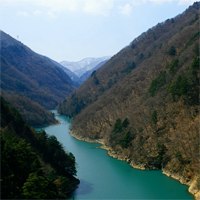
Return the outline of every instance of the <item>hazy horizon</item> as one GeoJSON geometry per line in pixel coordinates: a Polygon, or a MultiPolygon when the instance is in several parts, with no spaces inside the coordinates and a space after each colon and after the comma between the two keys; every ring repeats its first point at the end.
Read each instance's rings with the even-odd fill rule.
{"type": "Polygon", "coordinates": [[[49,57],[59,62],[64,60],[73,61],[77,61],[87,57],[94,57],[111,56],[115,54],[130,43],[133,39],[157,24],[175,16],[181,13],[190,5],[196,1],[190,0],[142,0],[138,2],[137,0],[0,0],[0,26],[3,31],[25,44],[38,53],[49,57]]]}

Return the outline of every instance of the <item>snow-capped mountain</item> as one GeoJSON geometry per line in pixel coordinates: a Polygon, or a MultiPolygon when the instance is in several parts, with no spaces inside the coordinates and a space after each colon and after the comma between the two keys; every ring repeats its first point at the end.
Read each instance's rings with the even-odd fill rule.
{"type": "Polygon", "coordinates": [[[67,68],[74,73],[79,77],[81,77],[84,73],[93,69],[94,68],[100,63],[104,61],[109,59],[110,57],[108,56],[104,56],[106,57],[92,58],[85,58],[81,60],[76,62],[64,61],[60,62],[60,64],[67,68]]]}
{"type": "Polygon", "coordinates": [[[79,80],[81,81],[79,82],[82,83],[89,78],[94,71],[98,69],[105,64],[108,60],[109,59],[105,60],[96,65],[95,67],[90,70],[89,70],[84,73],[83,72],[83,76],[82,74],[79,80]]]}

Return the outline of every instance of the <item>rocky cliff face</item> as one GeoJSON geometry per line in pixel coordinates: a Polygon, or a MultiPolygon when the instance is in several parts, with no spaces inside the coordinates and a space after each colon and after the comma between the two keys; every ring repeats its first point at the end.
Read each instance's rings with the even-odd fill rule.
{"type": "Polygon", "coordinates": [[[199,147],[199,55],[199,11],[200,3],[196,3],[191,6],[182,14],[174,18],[161,23],[144,33],[116,55],[109,60],[102,68],[95,73],[76,91],[60,106],[60,112],[71,116],[75,116],[73,123],[72,130],[73,135],[81,139],[88,140],[99,140],[109,149],[109,153],[115,157],[128,161],[133,167],[152,169],[162,169],[167,174],[190,186],[189,190],[195,195],[197,199],[200,198],[199,147]]]}

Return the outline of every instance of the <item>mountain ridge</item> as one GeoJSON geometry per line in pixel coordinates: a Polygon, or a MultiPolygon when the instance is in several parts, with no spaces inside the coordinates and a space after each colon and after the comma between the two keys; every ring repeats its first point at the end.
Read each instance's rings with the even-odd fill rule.
{"type": "Polygon", "coordinates": [[[174,18],[166,20],[164,23],[160,23],[140,36],[114,56],[98,70],[79,88],[60,105],[59,112],[66,115],[74,117],[72,128],[72,135],[82,140],[99,141],[103,141],[110,154],[118,158],[126,161],[132,165],[147,169],[160,169],[169,175],[188,185],[191,193],[195,195],[196,199],[200,198],[199,153],[199,94],[199,39],[200,35],[199,30],[199,11],[200,3],[196,2],[183,13],[174,18]]]}
{"type": "MultiPolygon", "coordinates": [[[[59,64],[49,58],[45,56],[40,55],[32,51],[31,49],[2,31],[0,31],[1,49],[1,53],[0,57],[1,61],[1,84],[0,86],[3,93],[13,94],[13,93],[21,96],[21,98],[25,97],[23,102],[27,97],[29,102],[33,101],[35,105],[37,104],[45,110],[46,110],[46,117],[51,119],[50,123],[53,120],[51,114],[45,109],[53,109],[57,104],[63,100],[65,96],[72,92],[76,87],[72,81],[66,73],[61,69],[59,64]]],[[[9,100],[14,102],[15,99],[9,98],[9,100]]],[[[41,125],[41,120],[38,120],[38,124],[41,125]]],[[[34,113],[30,113],[35,119],[34,113]]],[[[27,117],[24,116],[25,120],[27,117]]],[[[35,122],[37,123],[37,119],[35,122]]]]}
{"type": "Polygon", "coordinates": [[[99,58],[90,57],[84,58],[79,61],[64,61],[60,62],[60,64],[67,68],[78,76],[79,78],[86,72],[93,69],[95,67],[101,62],[105,60],[107,60],[111,57],[107,56],[103,56],[105,57],[97,57],[99,58]]]}

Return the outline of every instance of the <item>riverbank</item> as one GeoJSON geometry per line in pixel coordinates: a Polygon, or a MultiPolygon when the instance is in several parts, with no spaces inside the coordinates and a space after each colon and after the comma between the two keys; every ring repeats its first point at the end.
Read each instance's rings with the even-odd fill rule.
{"type": "Polygon", "coordinates": [[[198,183],[197,182],[198,177],[196,177],[192,180],[191,181],[187,181],[184,179],[185,178],[176,174],[174,174],[167,170],[163,169],[162,168],[162,173],[169,177],[170,177],[179,181],[180,183],[188,186],[188,191],[194,196],[195,200],[200,200],[200,192],[198,188],[197,187],[198,183]]]}
{"type": "MultiPolygon", "coordinates": [[[[146,170],[145,166],[141,164],[136,164],[128,158],[121,155],[105,144],[104,140],[102,139],[93,139],[82,137],[76,134],[72,131],[70,131],[70,135],[78,140],[87,142],[92,143],[97,143],[101,145],[99,148],[106,150],[108,155],[116,159],[124,161],[128,163],[132,167],[136,169],[145,170],[146,170]]],[[[188,186],[188,191],[194,196],[195,200],[200,200],[200,192],[198,187],[197,186],[197,179],[199,178],[196,178],[190,181],[186,181],[184,178],[165,169],[162,169],[162,173],[169,177],[170,177],[179,181],[180,183],[188,186]]]]}

